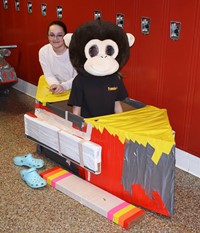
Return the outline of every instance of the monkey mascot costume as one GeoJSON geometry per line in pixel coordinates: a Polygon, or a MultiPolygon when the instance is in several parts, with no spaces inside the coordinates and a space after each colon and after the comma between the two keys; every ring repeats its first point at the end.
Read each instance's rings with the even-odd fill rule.
{"type": "Polygon", "coordinates": [[[108,21],[98,20],[85,23],[78,27],[73,34],[67,34],[64,38],[66,44],[69,48],[70,58],[73,66],[74,66],[78,73],[73,82],[70,98],[68,103],[73,106],[73,113],[86,118],[105,115],[122,112],[120,101],[124,100],[127,96],[127,92],[119,72],[128,59],[130,51],[130,48],[133,44],[135,39],[133,35],[125,32],[122,28],[108,21]]]}

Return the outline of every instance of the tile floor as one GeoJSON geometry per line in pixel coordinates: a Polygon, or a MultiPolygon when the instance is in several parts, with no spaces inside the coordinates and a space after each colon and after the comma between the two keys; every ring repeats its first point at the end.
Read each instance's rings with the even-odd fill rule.
{"type": "MultiPolygon", "coordinates": [[[[25,112],[34,112],[34,99],[12,88],[11,87],[9,95],[5,97],[0,96],[0,153],[1,157],[0,162],[0,233],[100,233],[124,233],[128,232],[147,233],[200,233],[200,179],[176,168],[175,189],[175,203],[174,216],[170,219],[148,211],[146,211],[145,219],[127,231],[115,223],[109,221],[104,217],[82,205],[69,197],[54,189],[49,185],[41,189],[31,189],[21,180],[19,172],[23,167],[18,167],[13,164],[12,159],[15,155],[20,155],[28,153],[33,153],[35,157],[42,158],[36,152],[36,145],[25,137],[24,132],[23,117],[25,112]]],[[[43,156],[45,163],[45,167],[41,171],[49,169],[56,165],[53,161],[43,156]]]]}

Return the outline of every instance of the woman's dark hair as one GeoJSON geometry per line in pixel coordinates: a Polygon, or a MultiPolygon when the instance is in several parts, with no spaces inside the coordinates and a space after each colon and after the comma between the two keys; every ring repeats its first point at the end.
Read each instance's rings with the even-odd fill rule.
{"type": "Polygon", "coordinates": [[[62,27],[63,30],[66,35],[67,33],[67,28],[65,24],[61,21],[52,21],[48,26],[47,34],[49,30],[49,28],[53,25],[57,25],[61,27],[62,27]]]}

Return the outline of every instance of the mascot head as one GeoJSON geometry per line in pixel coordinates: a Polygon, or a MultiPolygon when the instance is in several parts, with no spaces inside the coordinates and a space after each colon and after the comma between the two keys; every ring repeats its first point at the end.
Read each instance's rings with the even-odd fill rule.
{"type": "Polygon", "coordinates": [[[72,64],[78,72],[84,74],[85,72],[95,76],[101,76],[110,75],[120,71],[122,67],[128,59],[130,51],[130,48],[133,44],[135,40],[134,36],[129,33],[125,33],[123,29],[115,24],[108,21],[99,20],[95,20],[83,24],[77,28],[73,34],[69,33],[65,35],[64,40],[66,44],[69,48],[70,59],[72,64]]]}

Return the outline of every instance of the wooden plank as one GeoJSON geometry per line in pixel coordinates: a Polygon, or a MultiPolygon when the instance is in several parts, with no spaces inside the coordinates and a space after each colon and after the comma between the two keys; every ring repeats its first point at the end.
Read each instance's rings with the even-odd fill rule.
{"type": "Polygon", "coordinates": [[[56,169],[52,169],[45,171],[40,174],[43,178],[47,180],[50,185],[65,194],[79,202],[85,206],[93,210],[112,221],[127,229],[133,226],[144,218],[145,211],[117,197],[82,179],[63,169],[59,169],[56,166],[56,169]],[[54,174],[52,176],[52,170],[54,174]]]}

